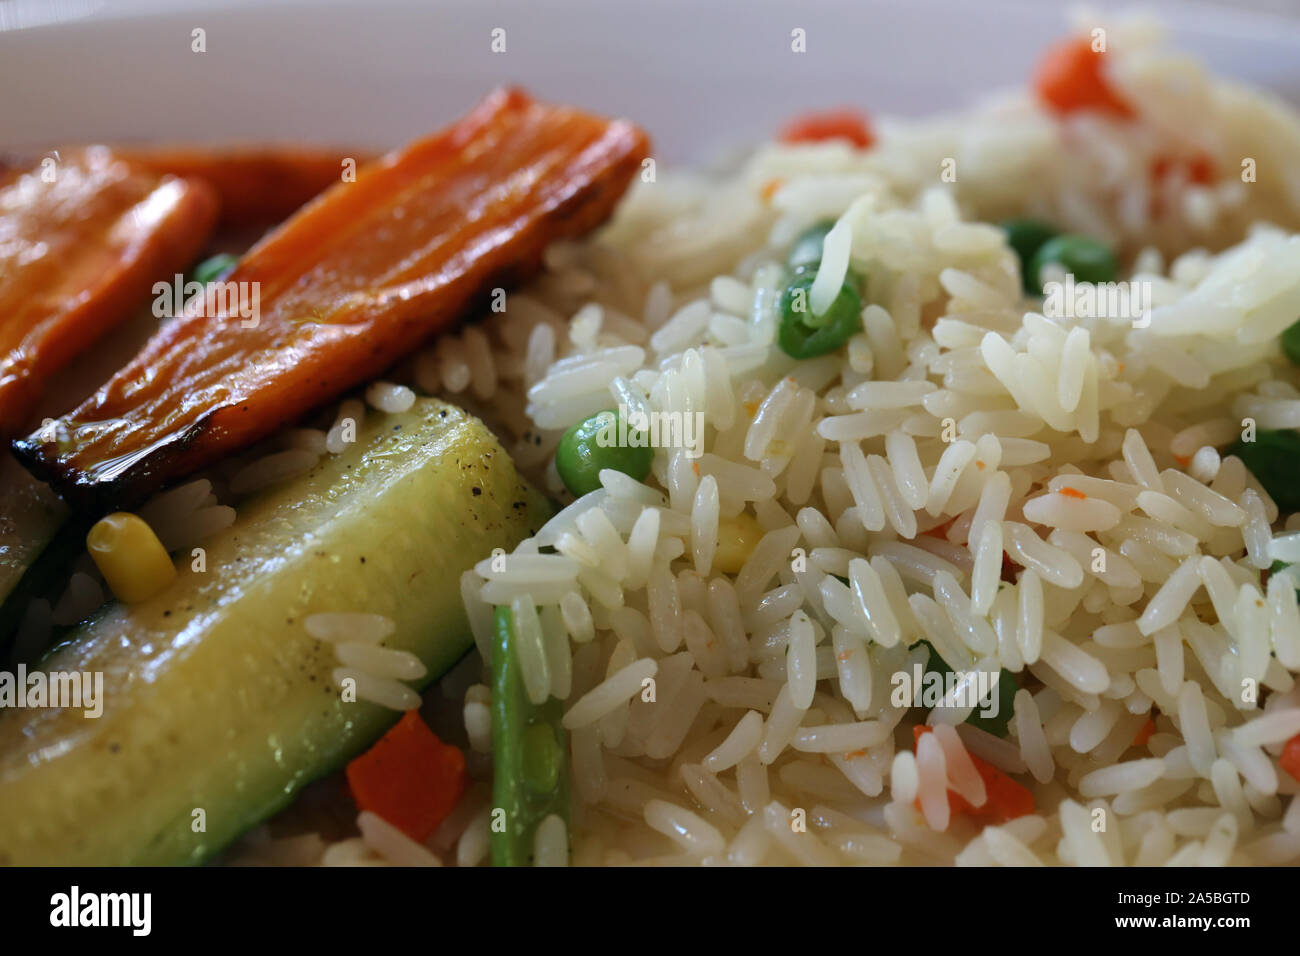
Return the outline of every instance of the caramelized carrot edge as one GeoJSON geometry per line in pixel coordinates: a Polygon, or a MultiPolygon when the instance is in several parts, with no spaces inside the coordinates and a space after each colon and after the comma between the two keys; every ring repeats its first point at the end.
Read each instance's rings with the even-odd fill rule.
{"type": "Polygon", "coordinates": [[[213,148],[199,145],[180,144],[161,146],[117,146],[113,150],[134,164],[159,174],[204,180],[220,197],[219,229],[238,230],[277,224],[329,187],[348,178],[375,157],[368,151],[287,145],[269,145],[213,148]]]}
{"type": "Polygon", "coordinates": [[[315,199],[250,251],[225,281],[232,285],[258,283],[262,305],[260,320],[248,329],[231,314],[185,315],[169,323],[92,398],[57,423],[55,429],[14,443],[15,453],[34,474],[52,483],[66,497],[95,509],[138,501],[163,482],[223,457],[378,373],[460,316],[478,297],[495,287],[519,281],[539,268],[543,249],[553,239],[580,235],[604,221],[649,151],[645,135],[633,125],[536,103],[519,89],[495,93],[459,123],[361,169],[355,183],[340,183],[315,199]]]}
{"type": "MultiPolygon", "coordinates": [[[[208,239],[217,215],[217,199],[212,190],[200,181],[157,175],[127,163],[128,177],[138,179],[124,187],[121,179],[106,178],[89,198],[113,203],[111,190],[136,196],[132,201],[108,206],[108,214],[94,219],[94,208],[69,228],[37,233],[41,244],[58,244],[60,273],[65,277],[79,270],[88,274],[84,285],[52,289],[40,279],[44,267],[38,261],[15,265],[5,278],[13,290],[26,280],[39,283],[28,293],[36,306],[0,315],[0,437],[8,437],[28,424],[27,418],[51,377],[147,301],[154,282],[186,269],[208,239]],[[67,244],[58,243],[60,231],[67,244]]],[[[96,167],[79,169],[75,160],[67,160],[56,175],[92,174],[122,161],[115,153],[103,151],[94,160],[96,167]]],[[[38,218],[48,212],[40,205],[47,195],[37,194],[28,201],[17,195],[9,216],[38,218]]],[[[5,192],[24,189],[17,172],[1,187],[5,192]]]]}

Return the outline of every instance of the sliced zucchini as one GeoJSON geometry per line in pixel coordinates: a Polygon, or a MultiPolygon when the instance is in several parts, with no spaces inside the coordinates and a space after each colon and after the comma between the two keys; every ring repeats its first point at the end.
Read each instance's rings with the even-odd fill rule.
{"type": "Polygon", "coordinates": [[[28,474],[14,459],[4,454],[0,459],[0,602],[4,602],[28,569],[55,536],[67,517],[67,510],[51,489],[28,474]]]}
{"type": "Polygon", "coordinates": [[[429,398],[403,414],[371,416],[348,452],[325,460],[307,475],[245,504],[234,527],[206,542],[203,556],[182,556],[178,580],[154,598],[133,606],[111,605],[41,661],[43,671],[103,675],[102,717],[85,717],[82,708],[0,710],[0,862],[11,864],[172,864],[202,861],[287,804],[305,783],[335,769],[382,734],[401,715],[368,702],[345,702],[330,678],[336,663],[333,648],[309,637],[302,620],[314,612],[361,611],[388,615],[397,627],[385,644],[417,653],[434,679],[465,653],[473,642],[459,595],[458,575],[499,546],[509,550],[546,520],[549,504],[519,478],[508,456],[480,422],[454,407],[429,398]]]}
{"type": "Polygon", "coordinates": [[[13,459],[0,456],[0,669],[12,662],[15,651],[14,642],[32,600],[49,592],[67,577],[67,569],[84,547],[85,525],[68,520],[68,511],[51,489],[31,476],[13,459]]]}

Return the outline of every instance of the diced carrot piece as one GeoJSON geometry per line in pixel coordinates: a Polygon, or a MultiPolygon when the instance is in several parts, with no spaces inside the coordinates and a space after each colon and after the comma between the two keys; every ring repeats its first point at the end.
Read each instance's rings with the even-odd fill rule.
{"type": "Polygon", "coordinates": [[[449,815],[463,794],[466,784],[465,757],[458,748],[442,743],[421,718],[418,709],[409,711],[367,752],[351,761],[346,768],[346,775],[357,809],[373,812],[417,842],[423,843],[449,815]]]}
{"type": "Polygon", "coordinates": [[[1154,732],[1156,728],[1154,720],[1148,717],[1137,731],[1133,741],[1132,746],[1141,747],[1145,746],[1154,732]]]}
{"type": "MultiPolygon", "coordinates": [[[[1158,157],[1151,162],[1150,169],[1151,181],[1158,187],[1162,180],[1172,172],[1178,169],[1188,184],[1199,185],[1209,185],[1217,180],[1218,175],[1215,163],[1210,157],[1202,153],[1198,153],[1189,157],[1172,158],[1167,156],[1158,157]]],[[[1159,188],[1153,188],[1149,200],[1149,213],[1152,218],[1159,218],[1164,215],[1166,207],[1164,191],[1159,188]]]]}
{"type": "Polygon", "coordinates": [[[167,147],[115,147],[115,151],[137,165],[157,173],[202,179],[215,189],[220,199],[220,228],[239,229],[277,224],[329,187],[342,181],[345,168],[353,171],[373,158],[368,152],[335,150],[296,146],[276,146],[217,149],[200,146],[171,146],[167,147]]]}
{"type": "Polygon", "coordinates": [[[356,182],[337,184],[256,245],[224,280],[227,290],[244,283],[259,290],[260,313],[249,320],[225,304],[208,316],[195,309],[169,323],[93,397],[43,432],[14,443],[15,452],[29,469],[67,497],[97,510],[137,502],[165,481],[212,463],[379,373],[456,320],[492,290],[534,274],[550,241],[581,235],[605,220],[649,151],[645,134],[628,122],[603,120],[578,110],[538,104],[520,90],[495,92],[461,122],[360,169],[356,182]]]}
{"type": "Polygon", "coordinates": [[[974,815],[988,817],[1000,823],[1033,813],[1035,808],[1033,793],[1027,788],[1000,770],[972,755],[972,759],[985,782],[988,798],[981,814],[976,811],[974,815]]]}
{"type": "MultiPolygon", "coordinates": [[[[1035,803],[1032,792],[1005,773],[973,754],[968,754],[985,784],[987,801],[979,807],[974,807],[951,788],[948,793],[951,814],[965,814],[976,819],[990,820],[997,823],[1004,823],[1012,819],[1030,814],[1034,811],[1035,803]]],[[[917,724],[913,729],[914,747],[924,733],[932,731],[931,727],[917,724]]],[[[919,797],[914,804],[920,810],[919,797]]]]}
{"type": "Polygon", "coordinates": [[[809,113],[793,120],[783,128],[778,137],[781,142],[792,144],[818,142],[836,139],[846,140],[859,149],[867,149],[875,143],[875,134],[866,115],[856,110],[846,109],[809,113]]]}
{"type": "Polygon", "coordinates": [[[1002,564],[1000,574],[1000,580],[1013,584],[1017,582],[1019,573],[1023,570],[1022,566],[1011,558],[1009,554],[1004,551],[1002,557],[1002,564]]]}
{"type": "Polygon", "coordinates": [[[1182,172],[1189,183],[1200,185],[1212,184],[1217,178],[1216,166],[1212,158],[1203,153],[1197,153],[1189,157],[1175,158],[1163,156],[1155,158],[1151,164],[1151,179],[1160,180],[1176,169],[1182,172]]]}
{"type": "Polygon", "coordinates": [[[1096,111],[1124,118],[1132,117],[1135,113],[1130,104],[1111,88],[1102,70],[1104,54],[1093,51],[1090,37],[1069,37],[1050,47],[1039,62],[1034,81],[1034,87],[1040,99],[1055,112],[1062,115],[1080,111],[1096,111]]]}
{"type": "Polygon", "coordinates": [[[1280,761],[1281,768],[1296,780],[1300,782],[1300,733],[1288,740],[1284,746],[1280,761]]]}
{"type": "Polygon", "coordinates": [[[0,437],[7,437],[30,425],[28,418],[50,376],[147,302],[154,282],[186,269],[207,240],[218,210],[214,194],[205,184],[138,169],[106,149],[97,147],[12,177],[0,191],[0,349],[0,437]]]}
{"type": "Polygon", "coordinates": [[[780,178],[773,178],[765,182],[760,190],[760,195],[764,202],[770,203],[774,195],[784,185],[784,180],[780,178]]]}
{"type": "Polygon", "coordinates": [[[1072,487],[1066,486],[1061,488],[1059,493],[1063,496],[1080,500],[1086,500],[1087,496],[1086,493],[1072,487]]]}

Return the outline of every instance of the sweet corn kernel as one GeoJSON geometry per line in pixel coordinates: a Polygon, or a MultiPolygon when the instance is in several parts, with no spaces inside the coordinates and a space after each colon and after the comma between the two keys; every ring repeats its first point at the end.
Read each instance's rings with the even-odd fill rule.
{"type": "Polygon", "coordinates": [[[169,555],[149,525],[135,514],[119,512],[103,517],[89,531],[86,542],[89,553],[116,597],[126,603],[137,603],[152,597],[173,581],[177,573],[169,555]]]}
{"type": "Polygon", "coordinates": [[[720,518],[718,526],[718,542],[713,561],[713,567],[725,573],[734,574],[738,573],[748,559],[754,548],[763,535],[763,530],[755,517],[748,512],[743,512],[733,518],[720,518]]]}

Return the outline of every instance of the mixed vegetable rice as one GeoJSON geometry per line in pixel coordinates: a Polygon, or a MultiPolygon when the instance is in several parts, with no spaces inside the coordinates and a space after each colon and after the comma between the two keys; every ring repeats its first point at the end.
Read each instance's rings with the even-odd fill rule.
{"type": "MultiPolygon", "coordinates": [[[[58,347],[19,367],[0,410],[22,466],[0,475],[43,516],[0,536],[18,571],[4,578],[0,647],[17,667],[109,676],[99,723],[56,708],[0,713],[0,862],[220,862],[257,865],[1273,865],[1300,862],[1300,484],[1300,117],[1270,96],[1206,75],[1136,19],[1071,36],[1045,51],[1027,89],[993,96],[966,112],[908,121],[837,109],[800,117],[725,173],[644,172],[649,142],[637,127],[499,92],[459,122],[329,189],[248,251],[205,259],[148,235],[204,289],[259,280],[263,307],[255,326],[187,308],[90,399],[44,416],[34,395],[67,361],[58,347]]],[[[90,150],[82,160],[86,187],[110,210],[116,188],[203,208],[204,234],[232,208],[196,156],[109,159],[90,150]]],[[[41,202],[34,182],[0,182],[0,218],[41,202]]],[[[54,326],[113,328],[124,319],[90,295],[95,320],[58,312],[54,326]]],[[[144,269],[122,252],[115,297],[144,269]]]]}

